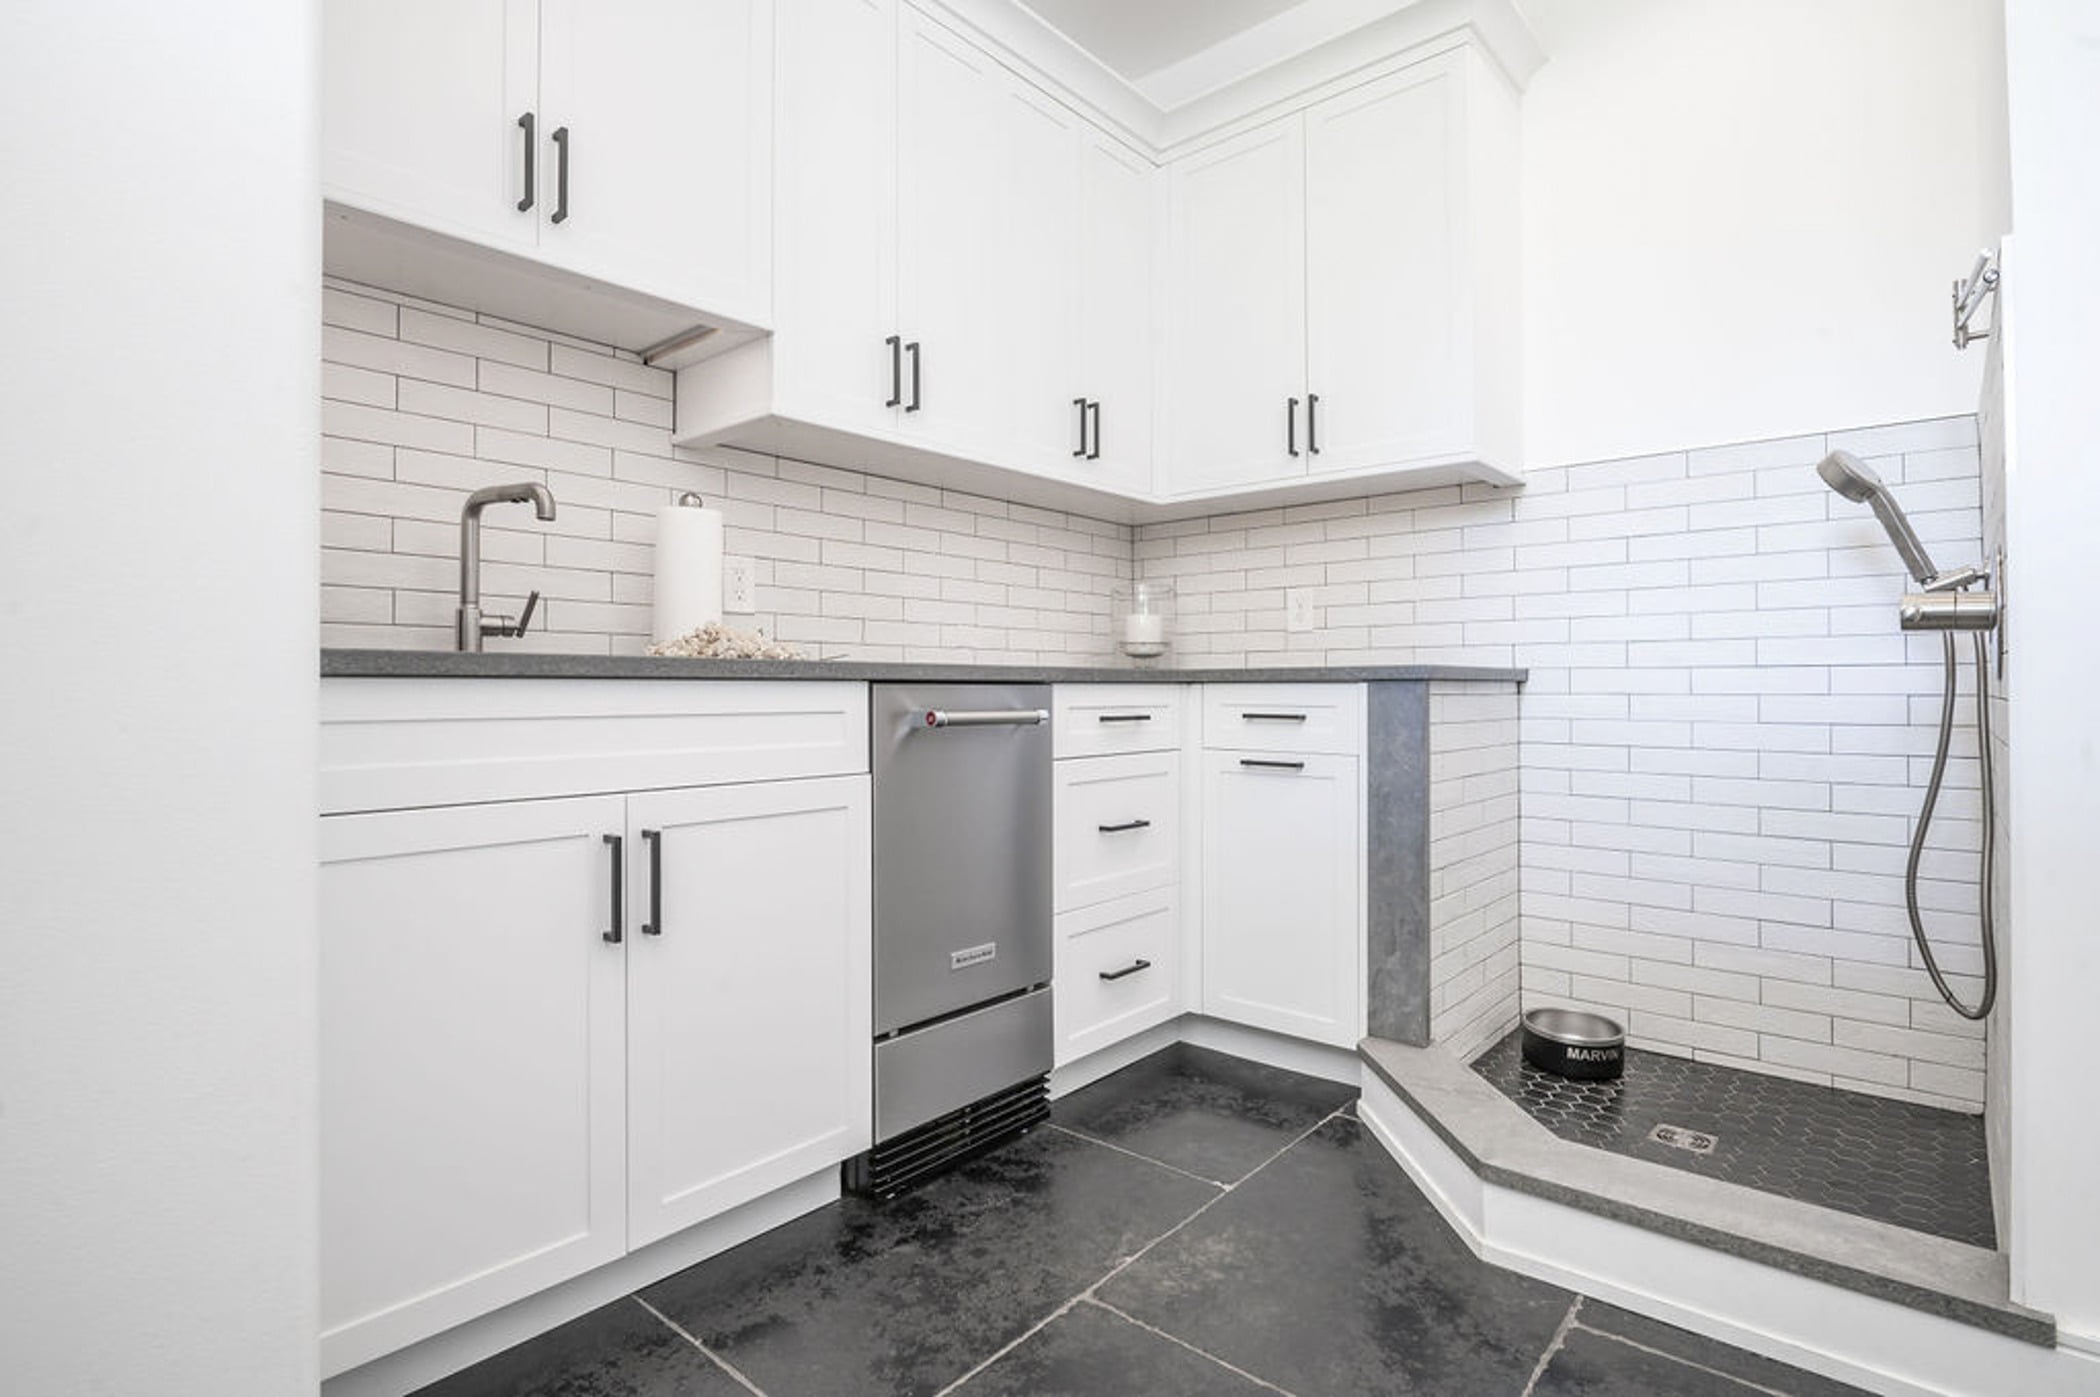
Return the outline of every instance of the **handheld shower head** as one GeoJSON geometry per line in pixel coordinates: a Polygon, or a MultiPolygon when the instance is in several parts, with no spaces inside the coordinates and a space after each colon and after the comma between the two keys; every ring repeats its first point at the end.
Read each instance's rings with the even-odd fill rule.
{"type": "Polygon", "coordinates": [[[1864,461],[1844,450],[1836,450],[1827,455],[1815,468],[1823,481],[1844,498],[1855,503],[1866,503],[1871,507],[1912,576],[1922,585],[1931,582],[1938,571],[1903,513],[1879,477],[1864,461]]]}

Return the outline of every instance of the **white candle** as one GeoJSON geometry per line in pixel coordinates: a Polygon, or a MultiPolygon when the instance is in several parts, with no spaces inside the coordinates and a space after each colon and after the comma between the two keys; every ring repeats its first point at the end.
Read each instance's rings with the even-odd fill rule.
{"type": "Polygon", "coordinates": [[[1127,646],[1161,646],[1165,639],[1165,617],[1157,614],[1133,613],[1125,618],[1124,641],[1127,646]]]}

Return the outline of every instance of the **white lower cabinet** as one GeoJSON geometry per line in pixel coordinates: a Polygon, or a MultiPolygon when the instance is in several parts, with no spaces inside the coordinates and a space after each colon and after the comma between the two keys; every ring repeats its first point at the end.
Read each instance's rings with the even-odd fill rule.
{"type": "Polygon", "coordinates": [[[534,1293],[849,1157],[870,1143],[869,792],[866,774],[329,816],[321,820],[322,1369],[331,1376],[534,1293]]]}
{"type": "Polygon", "coordinates": [[[1202,788],[1203,946],[1203,1012],[1210,1016],[1336,1046],[1352,1048],[1364,1033],[1361,799],[1358,758],[1288,751],[1205,751],[1202,788]]]}
{"type": "Polygon", "coordinates": [[[635,796],[628,801],[631,941],[628,946],[628,1244],[637,1248],[857,1154],[871,1143],[868,1092],[871,1078],[869,784],[864,776],[675,791],[635,796]]]}
{"type": "Polygon", "coordinates": [[[1057,1063],[1059,1067],[1177,1016],[1181,1012],[1178,897],[1176,888],[1167,887],[1062,915],[1057,920],[1056,977],[1053,1001],[1057,1063]]]}
{"type": "Polygon", "coordinates": [[[619,1257],[627,1250],[624,1110],[626,956],[607,940],[616,875],[607,838],[623,830],[625,801],[616,795],[333,816],[320,820],[320,956],[322,1368],[332,1375],[619,1257]]]}

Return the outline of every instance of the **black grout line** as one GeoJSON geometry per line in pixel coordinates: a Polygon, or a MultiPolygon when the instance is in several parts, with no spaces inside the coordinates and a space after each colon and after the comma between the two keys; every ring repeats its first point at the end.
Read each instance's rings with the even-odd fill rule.
{"type": "Polygon", "coordinates": [[[1553,1358],[1562,1347],[1570,1330],[1576,1326],[1576,1320],[1584,1297],[1577,1293],[1540,1356],[1519,1397],[1531,1397],[1553,1358]]]}
{"type": "Polygon", "coordinates": [[[634,1293],[630,1298],[699,1351],[732,1379],[757,1397],[767,1397],[760,1388],[724,1357],[702,1342],[639,1295],[634,1293]]]}
{"type": "Polygon", "coordinates": [[[1342,1113],[1339,1107],[1289,1141],[1238,1181],[1220,1186],[1219,1192],[1178,1223],[1111,1267],[1109,1271],[952,1382],[937,1391],[934,1397],[948,1397],[973,1378],[1083,1301],[1093,1300],[1097,1290],[1133,1265],[1161,1243],[1181,1231],[1226,1197],[1342,1113]]]}
{"type": "Polygon", "coordinates": [[[1652,1347],[1613,1333],[1586,1325],[1575,1325],[1586,1333],[1659,1357],[1742,1386],[1747,1391],[1766,1394],[1770,1397],[1790,1397],[1784,1391],[1715,1369],[1673,1353],[1652,1347]]]}
{"type": "Polygon", "coordinates": [[[1183,1169],[1142,1153],[1052,1121],[1047,1124],[1052,1129],[1073,1137],[1157,1166],[1184,1177],[1220,1188],[1231,1187],[1226,1181],[1214,1179],[1183,1169]]]}
{"type": "Polygon", "coordinates": [[[1093,1296],[1083,1297],[1083,1302],[1101,1309],[1138,1328],[1168,1341],[1261,1387],[1288,1397],[1294,1397],[1289,1391],[1225,1360],[1169,1332],[1141,1320],[1093,1296]]]}

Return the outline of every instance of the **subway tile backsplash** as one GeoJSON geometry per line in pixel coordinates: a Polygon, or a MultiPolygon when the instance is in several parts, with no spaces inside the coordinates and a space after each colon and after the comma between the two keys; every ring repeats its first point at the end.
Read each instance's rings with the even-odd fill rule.
{"type": "MultiPolygon", "coordinates": [[[[1942,1009],[1909,945],[1901,876],[1938,717],[1938,638],[1899,633],[1893,604],[1905,577],[1869,512],[1829,493],[1811,467],[1832,446],[1862,454],[1895,489],[1928,546],[1948,566],[1981,557],[1976,420],[1968,416],[1533,471],[1523,490],[1451,487],[1131,527],[763,455],[671,446],[672,376],[620,351],[365,287],[330,280],[324,292],[323,639],[330,646],[449,648],[458,576],[458,513],[465,491],[504,479],[539,480],[560,502],[551,524],[504,505],[484,516],[484,608],[514,612],[532,588],[544,596],[534,634],[506,648],[634,654],[648,643],[654,511],[693,489],[727,514],[727,552],[755,560],[757,612],[728,619],[823,655],[872,660],[1118,664],[1108,640],[1108,589],[1133,575],[1177,582],[1176,663],[1210,666],[1439,662],[1530,667],[1513,719],[1494,695],[1450,692],[1443,703],[1481,709],[1472,731],[1518,736],[1521,756],[1453,747],[1441,755],[1473,784],[1442,793],[1477,819],[1439,865],[1447,903],[1433,984],[1439,1033],[1461,1048],[1492,1038],[1520,1002],[1591,1005],[1626,1021],[1635,1045],[1971,1110],[1983,1100],[1982,1032],[1942,1009]],[[1318,625],[1287,630],[1285,591],[1310,589],[1318,625]],[[1515,875],[1501,834],[1515,818],[1515,875]]],[[[1922,881],[1927,920],[1966,994],[1976,993],[1977,764],[1967,705],[1922,881]]]]}
{"type": "Polygon", "coordinates": [[[483,609],[515,614],[529,590],[543,594],[533,633],[505,648],[580,653],[636,654],[649,643],[654,512],[690,489],[726,514],[726,552],[755,561],[757,611],[726,620],[797,645],[812,655],[867,660],[1109,664],[1108,590],[1133,571],[1129,526],[736,450],[691,451],[671,446],[672,374],[597,345],[333,279],[324,285],[322,611],[324,645],[449,649],[458,587],[458,513],[467,490],[524,478],[546,484],[559,502],[556,520],[542,524],[525,507],[495,506],[484,514],[483,609]]]}

